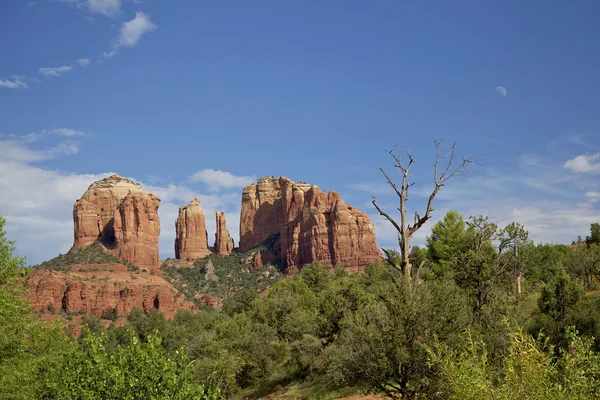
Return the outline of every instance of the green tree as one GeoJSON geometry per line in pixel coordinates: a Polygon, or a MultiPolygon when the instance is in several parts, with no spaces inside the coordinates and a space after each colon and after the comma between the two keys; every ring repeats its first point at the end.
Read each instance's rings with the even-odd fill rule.
{"type": "Polygon", "coordinates": [[[573,277],[580,279],[584,284],[584,289],[593,291],[595,283],[595,279],[600,273],[600,246],[593,245],[589,247],[576,247],[572,249],[564,260],[564,266],[566,271],[573,277]]]}
{"type": "Polygon", "coordinates": [[[82,340],[83,346],[66,354],[59,368],[46,378],[42,398],[67,399],[181,399],[215,400],[220,397],[218,390],[207,390],[202,386],[195,383],[193,377],[193,364],[187,360],[183,352],[177,352],[173,358],[167,357],[160,338],[155,334],[148,335],[148,342],[142,342],[134,336],[130,345],[125,347],[120,346],[113,352],[108,352],[106,335],[97,336],[84,331],[82,340]]]}
{"type": "Polygon", "coordinates": [[[405,399],[416,399],[434,394],[438,389],[437,372],[427,362],[426,345],[436,336],[445,343],[452,343],[467,325],[469,318],[468,308],[464,297],[451,281],[428,281],[415,285],[407,279],[403,278],[385,282],[378,286],[375,295],[380,300],[364,303],[356,312],[348,314],[343,320],[342,329],[336,341],[325,350],[326,358],[326,376],[329,381],[341,386],[360,386],[366,389],[405,399]]]}
{"type": "Polygon", "coordinates": [[[443,219],[439,221],[433,226],[431,235],[427,237],[426,241],[427,245],[427,254],[433,265],[434,271],[444,274],[450,271],[453,264],[460,255],[469,250],[471,239],[465,230],[466,226],[462,214],[453,210],[447,212],[443,219]]]}
{"type": "Polygon", "coordinates": [[[542,333],[549,336],[552,342],[562,348],[566,346],[567,334],[567,327],[574,324],[573,316],[576,313],[578,304],[583,294],[583,289],[579,282],[573,280],[563,270],[554,281],[542,288],[538,302],[538,311],[533,317],[532,325],[529,330],[535,335],[542,333]]]}
{"type": "Polygon", "coordinates": [[[600,244],[600,224],[598,223],[592,223],[590,229],[590,235],[586,237],[586,242],[588,245],[596,245],[600,244]]]}
{"type": "Polygon", "coordinates": [[[316,296],[302,279],[296,277],[282,280],[276,283],[271,289],[268,295],[259,302],[256,302],[252,312],[254,320],[260,323],[266,324],[276,330],[278,335],[281,340],[292,341],[301,339],[304,334],[314,334],[318,327],[318,305],[316,296]]]}
{"type": "Polygon", "coordinates": [[[6,220],[0,215],[0,398],[13,399],[28,399],[37,398],[40,388],[41,377],[53,370],[57,365],[61,354],[70,346],[75,346],[75,342],[66,337],[64,329],[60,323],[49,324],[36,320],[28,302],[24,299],[25,291],[23,280],[28,271],[23,258],[14,256],[14,241],[10,241],[6,236],[5,229],[6,220]]]}

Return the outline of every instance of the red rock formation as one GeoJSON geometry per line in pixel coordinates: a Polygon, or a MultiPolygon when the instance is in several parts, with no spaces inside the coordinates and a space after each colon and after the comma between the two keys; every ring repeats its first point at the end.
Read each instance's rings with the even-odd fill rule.
{"type": "Polygon", "coordinates": [[[220,214],[217,210],[216,215],[216,225],[215,242],[215,246],[214,244],[216,254],[220,256],[225,256],[231,254],[234,248],[234,242],[229,233],[226,227],[226,222],[225,215],[222,211],[220,214]]]}
{"type": "Polygon", "coordinates": [[[177,259],[193,259],[205,257],[211,253],[208,247],[208,242],[207,233],[205,225],[205,215],[198,198],[196,198],[186,206],[179,207],[179,213],[176,224],[175,255],[177,259]]]}
{"type": "Polygon", "coordinates": [[[243,189],[240,225],[240,251],[246,251],[279,233],[279,238],[276,247],[280,247],[281,259],[287,266],[288,272],[295,272],[303,266],[317,260],[329,266],[343,265],[349,272],[361,272],[365,265],[381,258],[380,251],[376,243],[375,230],[366,214],[346,204],[335,191],[324,193],[316,186],[294,182],[287,178],[263,177],[257,183],[243,189]]]}
{"type": "Polygon", "coordinates": [[[33,270],[26,279],[26,285],[29,290],[28,298],[32,305],[33,310],[46,314],[54,314],[63,311],[69,313],[76,313],[83,312],[101,317],[105,312],[113,312],[120,316],[126,316],[136,307],[140,308],[146,312],[155,308],[164,314],[166,318],[172,318],[178,310],[196,310],[195,305],[187,300],[168,282],[159,276],[146,273],[135,273],[128,271],[126,266],[119,264],[97,264],[93,265],[73,265],[69,272],[40,270],[33,270]]]}
{"type": "Polygon", "coordinates": [[[160,229],[160,223],[158,212],[160,201],[158,197],[143,190],[140,185],[119,175],[114,175],[99,181],[94,182],[75,204],[73,209],[74,225],[74,248],[86,247],[99,240],[110,253],[140,267],[146,267],[158,272],[160,261],[159,257],[158,240],[160,229]]]}

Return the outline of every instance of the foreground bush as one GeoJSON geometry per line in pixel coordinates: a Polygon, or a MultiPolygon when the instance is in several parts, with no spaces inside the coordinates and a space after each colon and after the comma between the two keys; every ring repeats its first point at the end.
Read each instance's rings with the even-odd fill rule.
{"type": "Polygon", "coordinates": [[[112,353],[107,350],[107,340],[105,335],[97,336],[84,331],[81,347],[65,353],[59,368],[54,374],[47,377],[42,398],[63,399],[174,399],[216,400],[220,397],[217,390],[207,390],[193,381],[193,362],[189,362],[182,352],[177,352],[175,358],[167,358],[159,336],[150,335],[146,344],[133,337],[130,345],[126,347],[118,346],[112,353]]]}

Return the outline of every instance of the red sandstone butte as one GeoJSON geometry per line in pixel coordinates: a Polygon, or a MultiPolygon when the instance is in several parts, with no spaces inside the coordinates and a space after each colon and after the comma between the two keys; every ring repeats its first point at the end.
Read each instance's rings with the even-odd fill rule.
{"type": "Polygon", "coordinates": [[[107,178],[94,182],[75,204],[73,209],[74,227],[74,241],[73,248],[79,248],[86,247],[97,241],[101,242],[112,255],[125,260],[140,267],[145,267],[160,273],[159,267],[160,261],[159,256],[158,239],[160,232],[160,223],[158,212],[160,201],[158,197],[143,190],[140,185],[119,175],[113,175],[107,178]]]}
{"type": "Polygon", "coordinates": [[[365,213],[345,203],[336,191],[325,193],[315,185],[295,182],[285,177],[262,177],[257,183],[243,188],[240,222],[240,251],[245,252],[277,234],[279,238],[276,247],[280,248],[281,260],[287,267],[287,272],[291,273],[296,272],[305,265],[318,261],[331,267],[344,266],[348,272],[361,272],[367,264],[381,259],[381,254],[376,242],[375,229],[365,213]]]}
{"type": "Polygon", "coordinates": [[[194,198],[187,206],[180,206],[179,213],[176,222],[175,257],[182,260],[201,258],[211,254],[208,248],[208,241],[205,223],[205,215],[200,202],[198,198],[194,198]]]}
{"type": "Polygon", "coordinates": [[[216,224],[215,243],[214,245],[216,254],[220,256],[225,256],[231,254],[234,248],[234,241],[231,237],[226,227],[225,213],[216,211],[216,224]]]}

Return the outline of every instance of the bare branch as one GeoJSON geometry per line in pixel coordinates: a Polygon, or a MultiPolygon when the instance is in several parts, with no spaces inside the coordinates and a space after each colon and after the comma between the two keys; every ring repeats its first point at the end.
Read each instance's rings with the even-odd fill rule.
{"type": "Polygon", "coordinates": [[[401,227],[397,224],[395,220],[391,218],[388,214],[381,210],[379,206],[376,203],[376,198],[373,197],[372,203],[380,214],[382,216],[391,223],[396,229],[399,233],[403,233],[401,227]]]}
{"type": "Polygon", "coordinates": [[[380,170],[385,177],[389,185],[393,188],[397,195],[401,198],[402,196],[401,192],[399,191],[397,186],[386,173],[381,167],[380,170]]]}

